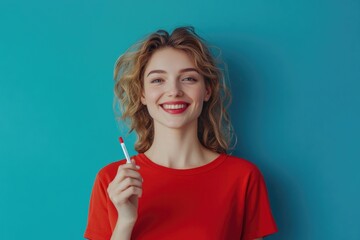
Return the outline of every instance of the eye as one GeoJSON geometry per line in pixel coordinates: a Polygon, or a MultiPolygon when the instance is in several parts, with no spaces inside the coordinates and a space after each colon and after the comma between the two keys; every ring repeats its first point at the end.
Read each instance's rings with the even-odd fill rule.
{"type": "Polygon", "coordinates": [[[154,83],[154,84],[163,82],[163,80],[161,79],[154,79],[150,81],[150,83],[154,83]]]}
{"type": "Polygon", "coordinates": [[[187,78],[183,78],[182,81],[189,82],[196,82],[197,80],[195,78],[191,77],[185,77],[187,78]]]}

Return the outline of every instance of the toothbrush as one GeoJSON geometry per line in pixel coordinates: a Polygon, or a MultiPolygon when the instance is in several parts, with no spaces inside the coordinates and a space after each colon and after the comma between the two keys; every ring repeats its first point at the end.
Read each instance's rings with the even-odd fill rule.
{"type": "Polygon", "coordinates": [[[125,145],[123,140],[122,137],[119,137],[119,140],[123,151],[127,161],[127,163],[132,163],[131,161],[125,145]]]}

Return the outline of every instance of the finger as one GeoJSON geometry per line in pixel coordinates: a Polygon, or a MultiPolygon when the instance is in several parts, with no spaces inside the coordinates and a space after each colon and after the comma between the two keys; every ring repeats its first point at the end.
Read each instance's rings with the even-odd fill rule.
{"type": "Polygon", "coordinates": [[[131,178],[127,178],[122,181],[122,182],[117,185],[114,185],[112,190],[114,194],[120,194],[124,191],[130,187],[135,187],[142,188],[142,181],[138,180],[140,179],[131,178]]]}
{"type": "Polygon", "coordinates": [[[119,204],[123,203],[128,200],[129,200],[130,197],[134,195],[140,197],[142,194],[142,189],[141,189],[137,187],[131,186],[133,187],[130,187],[125,190],[120,194],[110,196],[110,200],[111,199],[113,203],[117,203],[119,204]]]}
{"type": "Polygon", "coordinates": [[[140,166],[136,165],[135,161],[133,159],[131,164],[129,163],[124,163],[119,165],[118,170],[119,172],[119,169],[125,169],[129,168],[137,170],[140,169],[140,166]]]}
{"type": "Polygon", "coordinates": [[[124,178],[128,176],[132,177],[136,177],[141,175],[138,172],[139,166],[138,168],[130,165],[133,165],[131,164],[123,164],[128,166],[122,166],[124,165],[119,166],[118,169],[117,173],[113,181],[117,181],[118,182],[122,180],[124,178]]]}
{"type": "Polygon", "coordinates": [[[141,197],[142,195],[142,189],[137,187],[132,186],[132,187],[127,188],[123,193],[121,197],[123,200],[127,199],[131,196],[134,195],[138,195],[136,196],[141,197]]]}
{"type": "Polygon", "coordinates": [[[111,182],[118,183],[119,183],[123,181],[124,179],[129,178],[135,178],[141,180],[142,180],[142,177],[139,172],[131,169],[125,169],[121,171],[119,171],[119,172],[115,177],[113,181],[111,182]]]}
{"type": "Polygon", "coordinates": [[[127,189],[133,187],[137,187],[142,189],[142,181],[138,179],[128,177],[119,183],[112,182],[108,185],[107,192],[110,198],[113,198],[118,196],[122,194],[127,189]]]}

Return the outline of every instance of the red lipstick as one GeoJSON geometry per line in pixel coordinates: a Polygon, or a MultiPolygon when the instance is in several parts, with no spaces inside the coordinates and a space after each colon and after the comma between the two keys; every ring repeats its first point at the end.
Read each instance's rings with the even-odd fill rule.
{"type": "Polygon", "coordinates": [[[165,112],[172,114],[179,114],[183,113],[187,109],[190,104],[186,102],[182,101],[173,101],[169,102],[165,102],[161,104],[160,105],[165,112]]]}

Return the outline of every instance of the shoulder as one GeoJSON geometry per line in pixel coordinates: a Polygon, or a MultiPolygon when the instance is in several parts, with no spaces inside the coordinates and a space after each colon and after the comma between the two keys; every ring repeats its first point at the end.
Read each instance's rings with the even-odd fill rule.
{"type": "MultiPolygon", "coordinates": [[[[104,183],[109,183],[113,180],[117,173],[118,169],[120,165],[126,164],[126,159],[122,159],[110,163],[100,169],[97,174],[97,178],[104,183]]],[[[137,156],[133,156],[130,158],[137,158],[137,156]]]]}
{"type": "Polygon", "coordinates": [[[243,172],[251,173],[255,173],[260,172],[258,167],[252,162],[246,159],[228,154],[225,154],[226,158],[225,162],[228,167],[235,169],[238,171],[240,170],[243,172]]]}
{"type": "Polygon", "coordinates": [[[228,172],[231,176],[237,180],[236,182],[238,183],[248,191],[257,193],[258,190],[266,193],[266,185],[264,176],[259,168],[253,163],[246,159],[228,155],[227,157],[228,167],[228,172]]]}
{"type": "Polygon", "coordinates": [[[247,183],[253,182],[262,181],[263,177],[262,173],[256,164],[246,159],[239,157],[231,155],[226,155],[225,154],[226,158],[224,161],[222,168],[222,172],[227,174],[225,175],[230,176],[234,178],[247,183]]]}
{"type": "Polygon", "coordinates": [[[119,161],[112,162],[101,168],[98,173],[98,176],[102,177],[102,178],[106,176],[116,174],[118,167],[126,162],[123,158],[122,160],[117,160],[119,161]]]}

